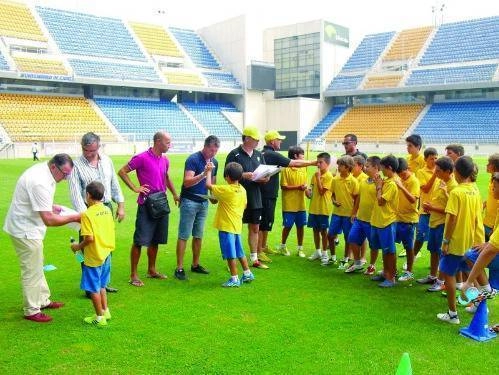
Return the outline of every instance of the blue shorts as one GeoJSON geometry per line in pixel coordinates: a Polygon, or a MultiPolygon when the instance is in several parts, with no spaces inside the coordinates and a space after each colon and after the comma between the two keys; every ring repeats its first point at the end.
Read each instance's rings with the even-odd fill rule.
{"type": "Polygon", "coordinates": [[[371,227],[371,237],[370,244],[372,250],[382,250],[384,254],[390,254],[396,252],[395,242],[396,228],[396,223],[393,223],[383,228],[371,227]]]}
{"type": "Polygon", "coordinates": [[[307,222],[307,218],[306,211],[301,211],[297,212],[282,212],[283,223],[283,227],[288,228],[292,228],[294,224],[298,228],[304,227],[305,226],[307,222]]]}
{"type": "Polygon", "coordinates": [[[429,233],[429,238],[427,246],[427,249],[432,253],[438,253],[440,257],[441,255],[441,250],[443,238],[445,224],[441,224],[434,228],[430,228],[429,233]]]}
{"type": "MultiPolygon", "coordinates": [[[[499,289],[499,254],[497,254],[487,266],[489,270],[489,282],[492,288],[499,289]]],[[[465,261],[469,259],[474,265],[480,253],[472,249],[466,252],[465,255],[461,270],[464,272],[468,273],[472,270],[465,261]]]]}
{"type": "Polygon", "coordinates": [[[222,257],[224,260],[228,259],[232,259],[241,258],[245,256],[241,241],[241,235],[222,231],[219,231],[219,240],[222,257]]]}
{"type": "Polygon", "coordinates": [[[405,250],[413,250],[414,246],[414,233],[416,224],[412,223],[396,222],[396,243],[402,243],[405,250]]]}
{"type": "Polygon", "coordinates": [[[179,204],[180,214],[178,234],[178,238],[184,240],[188,240],[191,235],[195,238],[202,238],[206,219],[208,211],[208,201],[206,200],[202,202],[196,202],[182,197],[179,204]]]}
{"type": "Polygon", "coordinates": [[[490,238],[491,233],[492,235],[493,228],[492,228],[488,226],[484,225],[485,238],[485,242],[488,242],[490,238]]]}
{"type": "Polygon", "coordinates": [[[460,256],[452,254],[448,254],[446,255],[442,255],[440,259],[439,268],[440,271],[450,276],[455,276],[457,272],[461,271],[462,265],[462,263],[464,256],[460,256]]]}
{"type": "Polygon", "coordinates": [[[314,229],[325,230],[329,227],[329,216],[325,215],[320,215],[310,214],[309,213],[308,218],[307,226],[314,229]]]}
{"type": "Polygon", "coordinates": [[[91,293],[99,293],[101,289],[106,287],[109,282],[110,278],[111,256],[108,256],[102,265],[97,267],[93,267],[87,266],[82,262],[82,276],[80,286],[81,290],[87,291],[91,293]]]}
{"type": "Polygon", "coordinates": [[[430,215],[428,214],[421,214],[419,217],[419,221],[417,225],[416,234],[416,241],[423,243],[424,242],[429,240],[429,223],[430,215]]]}
{"type": "Polygon", "coordinates": [[[348,241],[348,237],[352,226],[351,217],[347,216],[339,216],[332,214],[328,232],[328,236],[333,237],[343,232],[346,243],[348,241]]]}
{"type": "Polygon", "coordinates": [[[356,244],[359,246],[361,246],[367,238],[370,241],[371,226],[369,222],[362,221],[357,219],[355,219],[350,230],[347,242],[356,244]]]}

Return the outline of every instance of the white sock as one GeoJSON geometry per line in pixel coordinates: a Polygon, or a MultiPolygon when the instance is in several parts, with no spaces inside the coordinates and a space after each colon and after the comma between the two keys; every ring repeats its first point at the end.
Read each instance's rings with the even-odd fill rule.
{"type": "Polygon", "coordinates": [[[456,285],[456,289],[459,289],[460,290],[463,284],[462,282],[457,282],[456,285]]]}
{"type": "Polygon", "coordinates": [[[96,319],[99,323],[103,318],[103,316],[101,316],[97,315],[96,318],[96,319]]]}
{"type": "Polygon", "coordinates": [[[251,271],[248,269],[249,270],[244,270],[243,273],[246,277],[247,276],[251,275],[251,271]]]}
{"type": "Polygon", "coordinates": [[[327,251],[322,251],[322,257],[327,258],[328,256],[327,251]]]}
{"type": "Polygon", "coordinates": [[[304,250],[303,249],[303,246],[297,246],[297,250],[300,251],[304,250]]]}
{"type": "Polygon", "coordinates": [[[258,259],[258,254],[256,253],[250,253],[250,258],[252,262],[256,262],[258,259]]]}
{"type": "Polygon", "coordinates": [[[336,259],[336,255],[332,255],[331,258],[333,261],[336,261],[337,257],[336,259]]]}
{"type": "Polygon", "coordinates": [[[231,280],[235,282],[237,282],[239,280],[238,275],[234,275],[236,276],[231,276],[231,280]]]}
{"type": "Polygon", "coordinates": [[[452,317],[457,317],[457,312],[455,311],[448,310],[449,316],[452,317]]]}
{"type": "Polygon", "coordinates": [[[316,249],[315,253],[321,256],[322,254],[322,253],[321,249],[316,249]]]}
{"type": "Polygon", "coordinates": [[[280,249],[285,249],[286,248],[286,244],[280,244],[280,249]]]}

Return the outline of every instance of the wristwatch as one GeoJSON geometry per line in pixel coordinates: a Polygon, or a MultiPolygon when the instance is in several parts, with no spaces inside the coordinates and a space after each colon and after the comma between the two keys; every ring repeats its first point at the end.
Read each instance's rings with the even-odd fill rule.
{"type": "Polygon", "coordinates": [[[442,242],[443,244],[448,245],[450,242],[450,240],[448,239],[443,239],[442,242]]]}

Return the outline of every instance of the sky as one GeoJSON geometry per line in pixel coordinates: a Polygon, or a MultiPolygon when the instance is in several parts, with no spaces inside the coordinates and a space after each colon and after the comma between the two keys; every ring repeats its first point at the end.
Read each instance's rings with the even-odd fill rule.
{"type": "Polygon", "coordinates": [[[262,30],[266,28],[322,19],[350,28],[351,47],[355,47],[366,34],[400,30],[408,28],[432,25],[436,22],[451,22],[499,15],[499,3],[495,0],[448,0],[444,1],[426,0],[348,0],[344,1],[306,0],[301,6],[293,5],[291,1],[263,0],[214,0],[206,1],[126,0],[24,0],[32,3],[112,17],[121,17],[134,21],[147,21],[157,23],[166,23],[172,26],[197,29],[237,16],[244,14],[262,30]]]}

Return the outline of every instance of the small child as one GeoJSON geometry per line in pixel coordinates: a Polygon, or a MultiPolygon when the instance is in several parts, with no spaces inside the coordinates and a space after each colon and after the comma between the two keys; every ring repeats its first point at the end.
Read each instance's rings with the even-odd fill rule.
{"type": "Polygon", "coordinates": [[[327,266],[330,263],[327,251],[328,238],[327,237],[327,230],[329,226],[329,217],[332,213],[331,184],[334,177],[329,170],[331,161],[331,157],[329,153],[324,152],[317,155],[317,165],[318,169],[311,179],[311,184],[310,188],[306,190],[306,196],[311,199],[309,210],[309,214],[307,226],[313,228],[314,242],[316,250],[309,258],[309,260],[321,259],[321,265],[327,266]]]}
{"type": "Polygon", "coordinates": [[[351,219],[355,201],[358,199],[359,187],[358,181],[351,173],[354,166],[354,161],[352,157],[347,155],[338,159],[337,164],[339,173],[333,179],[331,187],[333,207],[333,211],[328,232],[328,239],[331,256],[335,257],[335,241],[336,236],[343,232],[345,241],[344,256],[338,268],[343,270],[348,268],[349,258],[353,256],[349,253],[348,237],[352,224],[351,219]]]}
{"type": "Polygon", "coordinates": [[[354,166],[352,170],[352,175],[360,182],[368,179],[368,175],[364,171],[366,163],[366,159],[362,156],[360,155],[356,155],[352,157],[354,161],[354,166]]]}
{"type": "MultiPolygon", "coordinates": [[[[305,202],[305,191],[307,188],[307,172],[306,168],[288,167],[281,172],[282,206],[283,227],[282,232],[282,239],[279,251],[282,255],[289,256],[290,254],[286,246],[286,242],[293,225],[296,225],[297,241],[297,255],[302,258],[306,256],[303,250],[304,227],[307,221],[305,202]]],[[[293,160],[304,159],[304,150],[298,146],[291,146],[288,151],[288,157],[293,160]]]]}
{"type": "Polygon", "coordinates": [[[104,196],[104,185],[96,180],[86,186],[86,201],[88,208],[81,216],[81,235],[84,239],[79,243],[73,243],[70,248],[75,252],[79,250],[84,250],[84,260],[82,267],[81,289],[89,293],[95,310],[95,315],[84,318],[84,322],[101,328],[106,326],[111,317],[107,302],[106,286],[109,282],[111,263],[111,258],[110,254],[115,248],[115,227],[112,213],[110,209],[103,204],[102,200],[104,196]]]}
{"type": "Polygon", "coordinates": [[[228,185],[212,185],[211,175],[213,167],[212,163],[207,164],[206,186],[212,193],[215,199],[219,201],[214,221],[214,227],[219,230],[219,241],[223,260],[227,260],[231,276],[228,281],[222,284],[223,287],[238,287],[244,282],[248,283],[254,280],[255,277],[249,268],[248,262],[243,249],[241,239],[243,213],[246,207],[247,202],[246,191],[239,183],[242,177],[243,169],[241,165],[235,162],[230,162],[225,166],[224,173],[224,178],[228,185]],[[236,259],[238,259],[243,269],[243,274],[241,280],[239,280],[236,259]]]}
{"type": "Polygon", "coordinates": [[[425,167],[425,161],[423,155],[421,154],[422,142],[422,137],[417,134],[412,134],[405,139],[406,143],[408,155],[407,157],[408,167],[411,172],[415,174],[417,173],[417,171],[425,167]]]}
{"type": "Polygon", "coordinates": [[[459,185],[450,192],[445,210],[446,216],[442,246],[442,255],[439,266],[446,285],[448,312],[437,314],[437,319],[453,324],[460,324],[456,308],[456,274],[461,266],[465,252],[474,245],[484,242],[484,232],[481,214],[482,208],[480,193],[471,179],[476,167],[470,157],[463,156],[457,159],[455,166],[455,178],[459,185]]]}

